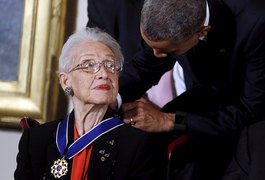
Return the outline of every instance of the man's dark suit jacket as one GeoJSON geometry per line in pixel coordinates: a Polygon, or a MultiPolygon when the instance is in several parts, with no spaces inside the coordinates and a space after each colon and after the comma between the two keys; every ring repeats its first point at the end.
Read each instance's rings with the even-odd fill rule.
{"type": "Polygon", "coordinates": [[[250,126],[250,127],[245,128],[241,134],[237,148],[232,161],[225,174],[223,180],[264,180],[265,176],[265,138],[265,122],[263,121],[250,126]]]}
{"type": "Polygon", "coordinates": [[[88,20],[87,27],[98,27],[104,30],[117,40],[121,47],[125,60],[125,62],[129,62],[135,54],[137,50],[137,46],[139,45],[140,41],[140,16],[142,7],[144,0],[87,0],[88,4],[87,10],[88,14],[88,20]]]}
{"type": "MultiPolygon", "coordinates": [[[[179,62],[184,70],[186,83],[188,90],[168,104],[163,109],[163,111],[176,113],[176,121],[183,118],[187,126],[187,132],[190,137],[187,150],[183,150],[183,154],[179,153],[180,158],[175,173],[178,179],[207,180],[216,180],[220,179],[232,156],[232,152],[238,135],[242,128],[246,125],[265,119],[265,32],[265,0],[208,0],[210,15],[209,25],[212,27],[208,34],[206,41],[201,41],[185,55],[179,57],[179,62]]],[[[141,97],[147,89],[158,82],[162,74],[172,68],[175,63],[174,58],[156,59],[153,55],[152,50],[142,41],[142,45],[137,54],[130,64],[125,65],[120,77],[120,92],[123,102],[129,102],[137,99],[141,97]]]]}
{"type": "MultiPolygon", "coordinates": [[[[162,153],[160,151],[161,144],[157,144],[158,142],[156,138],[152,140],[152,138],[149,134],[127,125],[123,125],[115,129],[106,133],[92,143],[92,151],[88,173],[88,179],[93,180],[105,180],[109,179],[118,180],[126,180],[133,179],[152,180],[160,177],[163,170],[159,168],[160,164],[163,168],[163,163],[160,158],[162,153]],[[103,156],[105,159],[101,160],[103,156]]],[[[14,175],[16,180],[27,180],[34,179],[38,180],[43,179],[55,179],[53,175],[50,171],[54,161],[61,158],[56,145],[56,131],[59,120],[30,128],[23,133],[19,145],[19,152],[17,158],[17,167],[14,175]]],[[[69,131],[69,143],[73,143],[73,123],[74,125],[73,115],[70,116],[69,131]]],[[[71,175],[72,159],[70,159],[68,167],[69,173],[65,176],[63,176],[59,179],[70,179],[71,175]]]]}

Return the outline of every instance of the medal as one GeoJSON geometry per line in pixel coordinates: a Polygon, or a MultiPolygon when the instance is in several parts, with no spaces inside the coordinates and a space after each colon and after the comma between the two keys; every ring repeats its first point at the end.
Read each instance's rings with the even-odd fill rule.
{"type": "Polygon", "coordinates": [[[61,159],[56,160],[51,168],[51,172],[54,176],[55,178],[59,178],[65,175],[66,175],[66,174],[68,171],[68,166],[67,168],[68,164],[67,161],[63,158],[61,159]]]}
{"type": "Polygon", "coordinates": [[[67,160],[71,159],[72,158],[88,146],[94,141],[102,135],[124,124],[123,121],[117,118],[110,118],[101,122],[95,127],[79,138],[74,142],[67,148],[68,140],[68,130],[69,116],[67,116],[64,120],[59,123],[57,127],[56,140],[56,144],[62,158],[62,159],[55,160],[53,165],[51,168],[51,172],[54,176],[55,178],[59,178],[67,174],[68,170],[68,164],[67,160]]]}

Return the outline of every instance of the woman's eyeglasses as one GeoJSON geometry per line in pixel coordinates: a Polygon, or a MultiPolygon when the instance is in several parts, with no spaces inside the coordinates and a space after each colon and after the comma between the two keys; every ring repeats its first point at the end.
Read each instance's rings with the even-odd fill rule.
{"type": "Polygon", "coordinates": [[[104,66],[105,70],[106,70],[111,73],[119,73],[121,70],[121,65],[119,64],[117,64],[113,61],[109,60],[105,60],[101,62],[97,62],[93,59],[88,59],[90,60],[86,60],[76,66],[69,71],[69,73],[73,71],[81,69],[82,70],[86,72],[94,74],[98,72],[100,70],[101,66],[104,66]]]}

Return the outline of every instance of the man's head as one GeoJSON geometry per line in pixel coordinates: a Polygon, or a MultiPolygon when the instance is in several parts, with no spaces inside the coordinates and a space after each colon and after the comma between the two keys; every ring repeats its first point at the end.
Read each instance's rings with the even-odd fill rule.
{"type": "Polygon", "coordinates": [[[206,14],[206,4],[205,0],[146,0],[143,6],[141,17],[141,34],[143,38],[154,50],[154,54],[158,57],[163,57],[169,54],[176,56],[180,55],[184,53],[194,46],[198,41],[199,37],[206,35],[209,28],[208,26],[203,26],[206,14]]]}

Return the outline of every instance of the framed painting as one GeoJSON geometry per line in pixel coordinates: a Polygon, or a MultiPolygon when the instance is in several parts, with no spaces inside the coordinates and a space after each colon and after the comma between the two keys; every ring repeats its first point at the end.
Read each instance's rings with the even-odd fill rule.
{"type": "Polygon", "coordinates": [[[0,126],[9,127],[18,127],[21,118],[27,116],[36,119],[41,123],[51,120],[56,117],[59,90],[60,90],[56,73],[60,51],[64,41],[66,9],[67,1],[63,0],[18,0],[0,0],[0,14],[1,18],[0,23],[0,126]]]}

